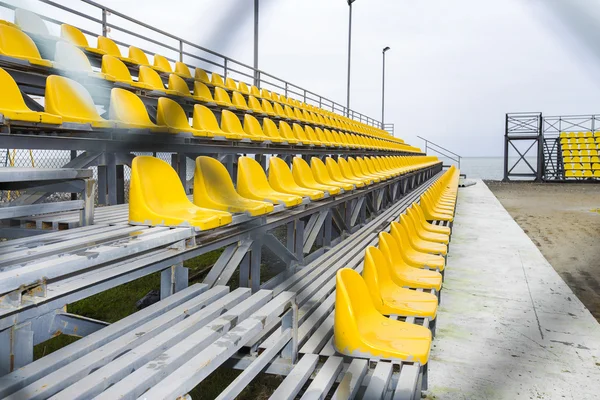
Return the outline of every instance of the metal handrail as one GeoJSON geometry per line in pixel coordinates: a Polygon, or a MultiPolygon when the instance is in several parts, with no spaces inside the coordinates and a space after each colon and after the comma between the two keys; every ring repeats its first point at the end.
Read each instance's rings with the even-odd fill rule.
{"type": "Polygon", "coordinates": [[[453,161],[457,162],[459,170],[460,168],[460,163],[461,157],[460,155],[449,150],[420,136],[416,136],[420,139],[424,140],[425,144],[425,155],[429,149],[434,152],[448,158],[453,161]]]}
{"type": "MultiPolygon", "coordinates": [[[[101,10],[101,18],[96,18],[80,11],[75,10],[51,0],[36,0],[38,1],[101,25],[102,34],[81,29],[85,33],[91,35],[106,35],[109,28],[122,32],[179,54],[179,61],[183,61],[183,57],[186,56],[223,69],[223,74],[226,78],[229,71],[240,75],[252,78],[256,77],[256,86],[262,88],[264,84],[283,89],[285,97],[292,93],[305,102],[310,102],[324,109],[329,109],[333,112],[337,112],[341,115],[345,115],[352,119],[383,129],[383,125],[380,121],[358,112],[350,109],[339,103],[266,72],[239,61],[186,40],[142,22],[91,0],[80,0],[81,2],[101,10]],[[168,38],[176,41],[180,44],[178,49],[172,45],[162,43],[158,40],[149,38],[125,28],[120,27],[115,24],[107,22],[107,15],[113,15],[168,38]],[[200,55],[184,50],[184,45],[212,56],[218,57],[219,61],[208,60],[200,55]],[[231,67],[246,68],[250,72],[242,72],[231,67]],[[278,83],[265,80],[264,77],[270,78],[278,83]]],[[[56,24],[60,24],[64,22],[55,19],[40,15],[43,20],[56,24]]],[[[0,6],[13,10],[19,7],[0,1],[0,6]]],[[[115,41],[119,44],[124,44],[123,42],[115,41]]],[[[171,61],[175,60],[168,57],[171,61]]]]}

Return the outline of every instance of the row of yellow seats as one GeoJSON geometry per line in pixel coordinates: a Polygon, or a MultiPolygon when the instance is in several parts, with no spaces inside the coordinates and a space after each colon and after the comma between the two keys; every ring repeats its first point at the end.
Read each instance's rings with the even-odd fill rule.
{"type": "Polygon", "coordinates": [[[581,163],[566,163],[564,164],[565,170],[600,170],[600,164],[596,163],[592,164],[588,162],[583,162],[581,163]]]}
{"type": "Polygon", "coordinates": [[[576,144],[571,144],[561,145],[562,150],[586,150],[584,149],[593,150],[599,150],[600,148],[600,142],[596,143],[592,143],[576,144]]]}
{"type": "Polygon", "coordinates": [[[562,153],[563,157],[582,156],[598,156],[600,150],[587,149],[584,149],[580,150],[562,150],[562,153]]]}
{"type": "Polygon", "coordinates": [[[434,212],[448,220],[452,219],[456,202],[458,179],[458,169],[452,168],[441,177],[437,185],[433,186],[422,196],[420,204],[414,203],[400,216],[399,221],[391,223],[389,232],[380,232],[378,248],[372,246],[366,249],[362,276],[357,271],[347,268],[339,270],[336,277],[336,299],[334,321],[334,346],[339,353],[355,357],[378,358],[405,361],[415,361],[424,366],[428,361],[432,338],[431,331],[425,327],[391,319],[390,315],[435,319],[437,314],[438,298],[432,293],[421,292],[416,289],[441,290],[443,278],[441,272],[445,266],[445,256],[451,232],[449,227],[430,224],[424,200],[429,199],[434,212]]]}
{"type": "Polygon", "coordinates": [[[310,165],[299,157],[294,158],[291,170],[281,158],[270,157],[268,177],[258,162],[248,157],[239,157],[238,162],[237,188],[233,183],[226,168],[215,159],[208,157],[197,157],[194,179],[194,200],[190,202],[176,173],[168,163],[150,156],[139,156],[133,159],[130,188],[129,219],[131,224],[177,226],[193,226],[203,230],[212,229],[232,222],[231,213],[246,213],[252,217],[272,212],[274,203],[294,208],[305,200],[315,201],[371,184],[436,164],[432,157],[382,157],[347,159],[339,158],[337,162],[330,157],[324,162],[317,158],[313,158],[310,165]]]}
{"type": "Polygon", "coordinates": [[[598,169],[593,171],[591,170],[566,170],[565,173],[565,177],[570,178],[600,178],[600,169],[598,169]]]}
{"type": "Polygon", "coordinates": [[[600,136],[599,136],[595,138],[591,137],[583,138],[564,138],[560,139],[560,141],[561,145],[572,144],[583,144],[587,143],[589,144],[593,144],[596,142],[600,142],[600,136]]]}
{"type": "MultiPolygon", "coordinates": [[[[149,63],[148,58],[144,51],[134,46],[129,46],[129,57],[123,57],[116,43],[110,39],[102,36],[98,37],[98,48],[89,47],[86,37],[80,29],[64,23],[61,27],[61,38],[67,41],[57,41],[54,66],[93,73],[88,57],[77,48],[104,56],[111,56],[112,63],[119,71],[105,72],[103,56],[102,75],[108,79],[112,77],[118,81],[122,80],[133,82],[127,66],[117,64],[115,60],[140,66],[139,76],[143,76],[156,88],[164,88],[162,81],[156,71],[182,78],[194,79],[221,89],[236,91],[244,95],[275,102],[315,113],[323,117],[329,116],[333,121],[331,127],[340,128],[344,127],[351,131],[376,137],[382,137],[394,141],[398,141],[383,130],[350,119],[308,104],[270,92],[264,88],[260,90],[254,86],[249,87],[243,81],[237,82],[230,78],[224,80],[218,73],[212,73],[210,80],[204,70],[196,67],[193,78],[188,66],[182,62],[175,62],[175,68],[172,68],[168,58],[155,53],[153,66],[149,63]]],[[[35,65],[53,67],[53,61],[42,59],[35,44],[27,34],[19,29],[19,25],[0,19],[0,54],[26,60],[35,65]]],[[[21,9],[16,9],[15,20],[24,23],[36,33],[47,32],[44,22],[37,14],[21,9]]],[[[135,83],[136,87],[151,89],[144,83],[135,83]]]]}
{"type": "Polygon", "coordinates": [[[596,137],[600,137],[600,131],[593,132],[589,131],[587,132],[561,132],[559,136],[561,139],[566,138],[585,138],[596,137]]]}
{"type": "Polygon", "coordinates": [[[565,164],[570,163],[600,163],[600,157],[598,156],[576,156],[568,157],[570,156],[566,156],[562,158],[565,164]]]}

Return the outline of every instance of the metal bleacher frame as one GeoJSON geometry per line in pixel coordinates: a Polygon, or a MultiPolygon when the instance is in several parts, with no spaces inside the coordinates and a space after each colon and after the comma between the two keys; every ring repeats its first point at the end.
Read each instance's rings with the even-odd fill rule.
{"type": "MultiPolygon", "coordinates": [[[[155,318],[172,308],[185,307],[193,296],[205,295],[200,301],[215,301],[214,313],[201,318],[202,326],[227,326],[219,335],[203,343],[215,353],[205,353],[207,374],[221,364],[245,370],[226,390],[221,398],[232,398],[261,371],[289,376],[273,395],[277,398],[294,398],[313,374],[314,378],[306,392],[324,396],[337,380],[339,395],[395,394],[394,398],[420,398],[420,387],[426,387],[427,369],[417,364],[355,359],[336,355],[330,342],[335,271],[343,266],[361,270],[363,247],[376,243],[378,234],[440,176],[441,163],[347,193],[252,219],[240,219],[228,226],[204,232],[188,228],[129,226],[123,188],[123,166],[132,164],[133,152],[171,153],[171,163],[186,186],[186,159],[208,154],[220,160],[235,178],[237,154],[253,154],[266,170],[267,155],[278,155],[290,164],[292,157],[359,156],[376,153],[366,150],[206,140],[186,134],[168,136],[115,130],[98,132],[75,124],[69,131],[54,131],[48,127],[29,131],[5,125],[0,134],[3,149],[70,150],[72,159],[63,168],[80,169],[98,166],[98,202],[107,206],[96,210],[94,225],[85,225],[93,219],[76,220],[73,212],[59,213],[45,226],[70,228],[43,232],[32,228],[29,236],[22,224],[15,239],[0,244],[0,398],[15,392],[2,376],[19,368],[38,368],[33,362],[33,346],[62,333],[82,337],[80,355],[113,342],[106,329],[118,330],[121,335],[155,318]],[[112,325],[66,312],[66,305],[156,272],[161,272],[161,301],[112,325]],[[225,248],[203,282],[188,288],[188,272],[182,262],[220,248],[225,248]],[[267,248],[286,265],[273,279],[262,283],[260,267],[263,248],[267,248]],[[241,288],[228,294],[224,287],[239,269],[241,288]],[[284,244],[274,233],[275,229],[285,230],[284,244]],[[231,294],[238,303],[229,305],[223,300],[231,294]],[[221,312],[235,314],[227,325],[221,312]],[[296,363],[299,352],[304,354],[301,363],[296,363]]],[[[214,66],[219,74],[250,78],[258,88],[267,88],[380,128],[382,123],[279,78],[159,30],[89,0],[80,0],[99,11],[99,19],[49,0],[38,1],[98,25],[102,32],[82,31],[90,35],[106,35],[110,28],[177,53],[178,61],[201,62],[214,66]],[[108,22],[110,14],[178,43],[171,46],[108,22]]],[[[16,66],[0,58],[0,65],[8,70],[26,95],[42,95],[46,75],[30,65],[16,66]]],[[[45,357],[47,365],[16,385],[42,380],[57,368],[78,367],[69,346],[45,357]]],[[[92,93],[96,104],[106,105],[108,91],[92,93]]],[[[377,155],[423,155],[418,153],[376,151],[377,155]]],[[[110,87],[100,79],[88,77],[90,85],[110,87]]],[[[165,372],[177,372],[185,363],[168,366],[165,372]]],[[[0,229],[0,236],[9,235],[10,227],[0,229]]],[[[41,17],[51,23],[70,22],[41,17]]],[[[189,388],[191,380],[174,386],[189,388]]],[[[0,7],[16,8],[0,0],[0,7]]],[[[416,321],[410,321],[428,326],[428,320],[416,321]]],[[[99,59],[91,59],[93,66],[99,66],[99,59]]],[[[133,388],[128,397],[138,394],[133,388]]]]}

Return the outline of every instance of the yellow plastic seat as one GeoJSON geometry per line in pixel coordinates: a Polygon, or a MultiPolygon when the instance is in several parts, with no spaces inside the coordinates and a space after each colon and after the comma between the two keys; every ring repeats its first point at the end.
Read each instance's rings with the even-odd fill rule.
{"type": "Polygon", "coordinates": [[[158,103],[156,116],[157,124],[160,125],[166,126],[169,133],[177,134],[178,133],[189,132],[196,136],[204,137],[208,136],[206,132],[202,130],[197,130],[190,126],[187,114],[179,104],[173,100],[165,97],[158,98],[158,103]]]}
{"type": "Polygon", "coordinates": [[[238,87],[236,83],[232,78],[228,77],[225,80],[225,87],[229,90],[234,91],[238,91],[238,87]]]}
{"type": "Polygon", "coordinates": [[[228,94],[223,88],[219,87],[215,87],[214,92],[214,102],[218,105],[223,107],[234,108],[235,108],[233,105],[231,100],[228,94]]]}
{"type": "Polygon", "coordinates": [[[247,96],[250,95],[250,91],[248,86],[245,82],[239,81],[238,84],[238,90],[243,94],[247,96]]]}
{"type": "Polygon", "coordinates": [[[350,191],[354,189],[354,185],[343,181],[337,181],[331,177],[328,171],[326,166],[320,159],[316,157],[311,157],[311,170],[316,182],[325,185],[329,185],[338,187],[346,191],[350,191]]]}
{"type": "Polygon", "coordinates": [[[19,29],[4,24],[0,24],[0,54],[5,56],[27,61],[31,64],[46,67],[52,67],[53,65],[51,61],[42,59],[40,54],[33,40],[25,33],[19,29]]]}
{"type": "Polygon", "coordinates": [[[351,167],[350,163],[344,158],[340,157],[337,163],[343,176],[347,179],[352,180],[357,180],[361,181],[365,185],[370,185],[374,183],[374,179],[369,177],[359,176],[356,175],[351,167]]]}
{"type": "Polygon", "coordinates": [[[141,99],[134,93],[125,89],[113,88],[111,92],[109,112],[109,118],[115,121],[118,128],[131,129],[148,129],[154,132],[167,131],[167,127],[154,124],[150,119],[146,108],[141,99]]]}
{"type": "Polygon", "coordinates": [[[150,66],[150,64],[147,56],[144,51],[134,46],[130,46],[129,49],[129,58],[139,65],[150,66]]]}
{"type": "Polygon", "coordinates": [[[382,174],[387,177],[387,179],[394,177],[398,174],[397,173],[390,171],[389,171],[381,166],[378,162],[376,163],[373,158],[368,157],[364,157],[363,161],[366,164],[370,171],[382,174]]]}
{"type": "Polygon", "coordinates": [[[247,104],[249,109],[255,114],[268,115],[263,109],[258,99],[257,99],[253,96],[249,95],[247,104]]]}
{"type": "Polygon", "coordinates": [[[152,90],[163,92],[172,95],[177,96],[180,94],[176,91],[171,89],[166,89],[162,80],[162,79],[158,73],[150,67],[142,65],[139,68],[139,73],[138,78],[140,83],[143,83],[150,86],[152,90]]]}
{"type": "Polygon", "coordinates": [[[104,52],[109,55],[116,57],[122,61],[127,62],[132,64],[136,64],[135,60],[127,57],[123,57],[119,48],[115,42],[108,38],[103,36],[98,36],[98,49],[104,52]]]}
{"type": "Polygon", "coordinates": [[[250,94],[258,98],[262,98],[260,90],[255,86],[253,84],[250,88],[250,94]]]}
{"type": "Polygon", "coordinates": [[[85,36],[82,31],[75,27],[67,24],[62,24],[61,27],[61,33],[60,31],[61,38],[74,45],[78,47],[82,48],[86,51],[97,54],[102,55],[107,53],[103,50],[99,49],[90,47],[86,37],[85,36]]]}
{"type": "Polygon", "coordinates": [[[218,74],[213,72],[211,75],[211,79],[210,82],[213,86],[223,88],[225,88],[225,85],[222,77],[218,74]]]}
{"type": "Polygon", "coordinates": [[[323,147],[326,145],[320,141],[315,132],[313,128],[308,125],[305,125],[304,129],[305,133],[308,138],[315,146],[319,146],[323,147]]]}
{"type": "Polygon", "coordinates": [[[369,245],[365,252],[364,268],[362,274],[364,280],[369,291],[374,306],[381,314],[388,315],[412,316],[435,319],[437,310],[438,300],[437,296],[431,293],[420,292],[399,286],[392,280],[391,273],[391,266],[388,260],[378,248],[369,245]]]}
{"type": "Polygon", "coordinates": [[[203,69],[199,68],[196,67],[195,70],[194,75],[194,79],[202,82],[209,85],[210,81],[207,74],[203,69]]]}
{"type": "Polygon", "coordinates": [[[0,97],[0,113],[2,113],[5,119],[37,123],[54,124],[58,125],[62,123],[62,117],[44,112],[37,112],[33,111],[26,105],[21,92],[17,84],[10,74],[0,67],[0,86],[2,89],[2,94],[0,97]]]}
{"type": "Polygon", "coordinates": [[[325,191],[329,193],[329,195],[335,195],[341,193],[341,188],[337,186],[321,184],[316,181],[308,164],[308,163],[299,157],[294,157],[292,163],[292,172],[294,179],[299,186],[311,189],[325,191]]]}
{"type": "Polygon", "coordinates": [[[288,143],[293,144],[302,144],[295,136],[289,124],[284,121],[280,121],[279,124],[279,129],[280,135],[288,141],[288,143]]]}
{"type": "Polygon", "coordinates": [[[389,179],[392,175],[390,174],[382,173],[372,170],[366,162],[362,157],[356,157],[356,159],[355,160],[363,174],[367,176],[373,176],[377,177],[383,181],[384,180],[389,179]]]}
{"type": "MultiPolygon", "coordinates": [[[[272,103],[272,107],[274,114],[281,119],[290,120],[290,119],[287,115],[281,104],[277,103],[272,103]]],[[[263,99],[263,109],[267,110],[267,106],[266,108],[265,103],[271,104],[269,101],[263,99]]]]}
{"type": "Polygon", "coordinates": [[[155,54],[153,60],[153,68],[158,71],[165,73],[169,73],[169,74],[173,72],[173,70],[169,61],[167,58],[161,55],[157,54],[155,54]]]}
{"type": "Polygon", "coordinates": [[[193,120],[192,127],[197,130],[204,132],[204,134],[210,137],[214,136],[227,137],[231,139],[240,139],[240,137],[235,135],[229,135],[221,130],[218,124],[216,117],[210,109],[205,106],[199,104],[195,104],[193,112],[193,120]]]}
{"type": "Polygon", "coordinates": [[[69,122],[83,124],[89,124],[93,127],[102,128],[108,128],[115,127],[114,121],[110,121],[101,117],[98,112],[91,96],[87,90],[79,83],[71,79],[55,75],[51,75],[46,79],[45,98],[45,109],[48,113],[60,116],[63,122],[69,122]]]}
{"type": "Polygon", "coordinates": [[[376,183],[378,183],[383,179],[379,176],[373,175],[365,173],[360,166],[360,165],[354,158],[350,157],[348,157],[347,161],[354,175],[362,179],[369,179],[375,182],[376,183]]]}
{"type": "Polygon", "coordinates": [[[124,83],[137,88],[149,90],[152,90],[152,86],[148,84],[134,81],[132,78],[128,68],[120,59],[110,55],[104,55],[102,58],[101,71],[104,75],[104,78],[110,81],[124,83]]]}
{"type": "Polygon", "coordinates": [[[390,277],[398,286],[419,289],[417,288],[441,290],[443,278],[440,272],[415,267],[407,263],[402,253],[405,249],[400,247],[398,241],[390,234],[386,232],[379,232],[379,248],[386,259],[390,266],[390,277]]]}
{"type": "Polygon", "coordinates": [[[442,256],[421,252],[414,248],[408,237],[405,227],[395,221],[390,224],[390,232],[402,250],[401,253],[402,259],[409,265],[416,268],[422,268],[435,269],[442,271],[445,266],[445,261],[442,256]]]}
{"type": "Polygon", "coordinates": [[[263,137],[249,135],[245,132],[239,119],[233,112],[226,110],[222,110],[221,117],[221,129],[228,134],[235,135],[235,137],[245,138],[254,141],[263,142],[261,141],[267,140],[263,137]]]}
{"type": "MultiPolygon", "coordinates": [[[[271,103],[267,100],[266,99],[262,99],[261,103],[261,107],[266,114],[270,117],[279,117],[278,113],[275,112],[273,107],[271,103]]],[[[250,97],[256,98],[255,97],[251,95],[250,97]]]]}
{"type": "Polygon", "coordinates": [[[259,163],[248,157],[242,156],[238,158],[238,165],[237,188],[239,194],[246,198],[263,201],[268,201],[275,204],[282,204],[288,207],[292,207],[302,203],[302,197],[283,193],[275,190],[270,186],[265,173],[259,163]]]}
{"type": "Polygon", "coordinates": [[[334,346],[337,352],[352,357],[356,357],[410,361],[426,364],[429,356],[432,334],[426,327],[390,319],[379,313],[373,304],[367,287],[363,279],[355,270],[344,268],[336,273],[336,296],[334,320],[334,346]]]}
{"type": "Polygon", "coordinates": [[[252,138],[256,138],[256,140],[268,141],[280,143],[284,141],[280,138],[274,137],[270,137],[265,135],[259,122],[255,117],[249,114],[245,114],[243,128],[248,137],[252,138]]]}
{"type": "Polygon", "coordinates": [[[417,217],[412,209],[408,208],[404,216],[410,227],[413,232],[417,234],[418,237],[425,241],[443,244],[443,245],[447,245],[449,242],[449,236],[445,234],[438,233],[432,232],[426,229],[421,225],[420,221],[417,217]]]}
{"type": "Polygon", "coordinates": [[[212,157],[201,156],[196,159],[195,166],[193,203],[198,206],[211,209],[226,211],[232,213],[245,213],[251,216],[257,216],[266,214],[272,212],[274,208],[272,204],[268,202],[247,199],[239,195],[236,191],[228,171],[222,163],[212,157]]]}
{"type": "Polygon", "coordinates": [[[176,61],[175,66],[174,73],[184,78],[191,79],[193,78],[190,71],[189,67],[184,63],[180,61],[176,61]]]}
{"type": "Polygon", "coordinates": [[[333,179],[339,182],[342,182],[354,185],[357,188],[361,188],[365,186],[364,181],[357,179],[349,179],[343,176],[339,166],[335,160],[331,157],[327,157],[325,164],[329,174],[333,179]]]}
{"type": "Polygon", "coordinates": [[[324,198],[325,192],[318,190],[305,188],[298,185],[295,181],[291,171],[285,161],[277,157],[271,157],[269,160],[269,183],[272,188],[280,192],[309,198],[314,201],[324,198]]]}
{"type": "Polygon", "coordinates": [[[215,103],[209,88],[203,83],[199,81],[195,81],[194,83],[194,87],[193,98],[196,100],[201,101],[207,103],[215,103]]]}
{"type": "Polygon", "coordinates": [[[421,208],[418,203],[413,203],[412,208],[422,222],[422,226],[426,229],[432,232],[444,234],[449,235],[451,234],[451,229],[446,226],[434,225],[429,223],[425,217],[421,208]]]}
{"type": "Polygon", "coordinates": [[[132,161],[129,203],[129,223],[137,225],[166,226],[191,226],[204,230],[213,229],[231,223],[232,217],[230,213],[202,208],[195,205],[188,199],[182,184],[177,174],[169,164],[162,160],[149,156],[138,156],[132,161]]]}
{"type": "Polygon", "coordinates": [[[237,91],[233,91],[232,94],[231,98],[233,106],[234,107],[239,110],[248,111],[250,110],[243,95],[237,91]]]}
{"type": "Polygon", "coordinates": [[[271,119],[267,118],[263,118],[263,131],[265,135],[269,137],[271,141],[281,143],[286,143],[290,144],[297,143],[296,141],[290,141],[290,139],[283,137],[280,133],[278,129],[276,124],[271,119]]]}
{"type": "Polygon", "coordinates": [[[293,133],[296,139],[301,143],[305,145],[314,145],[313,141],[309,139],[301,125],[294,123],[292,126],[293,133]]]}
{"type": "Polygon", "coordinates": [[[262,87],[260,94],[262,98],[272,101],[273,100],[271,96],[271,94],[267,89],[263,88],[262,87]]]}
{"type": "Polygon", "coordinates": [[[168,89],[173,91],[177,93],[177,95],[185,97],[192,97],[192,94],[190,92],[189,87],[186,81],[178,75],[171,73],[168,80],[168,89]]]}

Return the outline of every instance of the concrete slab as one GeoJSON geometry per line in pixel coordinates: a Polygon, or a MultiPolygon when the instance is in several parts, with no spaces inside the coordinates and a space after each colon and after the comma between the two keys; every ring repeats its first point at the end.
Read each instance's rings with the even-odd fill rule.
{"type": "Polygon", "coordinates": [[[512,218],[484,183],[479,180],[476,185],[459,189],[459,199],[447,266],[436,334],[430,358],[428,399],[597,399],[600,395],[600,325],[545,259],[535,245],[512,218]]]}

